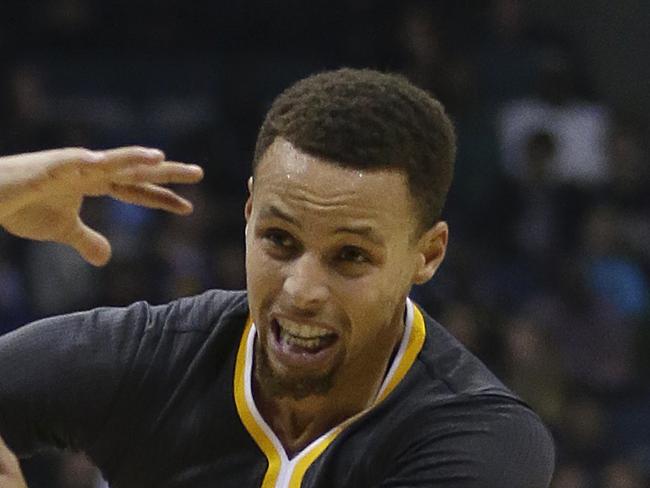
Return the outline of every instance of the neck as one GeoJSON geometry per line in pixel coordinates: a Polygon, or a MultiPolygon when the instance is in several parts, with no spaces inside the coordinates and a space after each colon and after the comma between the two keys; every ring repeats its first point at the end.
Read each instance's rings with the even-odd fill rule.
{"type": "Polygon", "coordinates": [[[383,347],[376,347],[374,357],[365,356],[360,368],[356,367],[343,368],[330,391],[321,395],[313,395],[298,399],[291,397],[281,397],[270,394],[262,382],[254,374],[253,379],[253,393],[257,408],[280,441],[288,455],[292,457],[322,435],[343,422],[373,405],[400,343],[404,332],[404,321],[400,317],[401,325],[395,337],[388,339],[383,347]]]}

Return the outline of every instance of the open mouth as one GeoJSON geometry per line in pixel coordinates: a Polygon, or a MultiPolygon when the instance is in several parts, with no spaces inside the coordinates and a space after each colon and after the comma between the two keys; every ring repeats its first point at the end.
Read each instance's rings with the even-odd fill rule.
{"type": "Polygon", "coordinates": [[[316,326],[303,324],[284,318],[272,319],[272,327],[273,333],[277,342],[285,351],[296,354],[316,354],[332,346],[338,340],[338,334],[331,332],[331,330],[316,326]]]}

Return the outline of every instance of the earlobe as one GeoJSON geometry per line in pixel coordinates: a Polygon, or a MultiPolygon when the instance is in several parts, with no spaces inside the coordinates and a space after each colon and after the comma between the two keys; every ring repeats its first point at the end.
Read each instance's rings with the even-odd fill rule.
{"type": "Polygon", "coordinates": [[[419,242],[419,261],[415,272],[413,281],[417,284],[423,284],[430,280],[435,274],[440,265],[444,259],[446,252],[449,230],[446,222],[441,221],[437,223],[425,233],[424,233],[419,242]]]}

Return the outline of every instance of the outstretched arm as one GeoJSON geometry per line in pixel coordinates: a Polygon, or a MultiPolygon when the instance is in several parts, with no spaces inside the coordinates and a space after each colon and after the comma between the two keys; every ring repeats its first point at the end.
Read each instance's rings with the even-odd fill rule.
{"type": "Polygon", "coordinates": [[[38,240],[59,242],[74,247],[86,261],[97,266],[103,265],[110,259],[111,249],[107,239],[82,221],[79,215],[84,196],[109,196],[125,202],[168,211],[179,214],[189,214],[192,210],[191,203],[162,185],[178,183],[196,183],[202,179],[203,173],[199,166],[166,161],[163,153],[159,150],[139,147],[124,147],[105,151],[92,151],[81,148],[60,149],[5,157],[0,157],[0,226],[9,232],[20,237],[38,240]]]}
{"type": "MultiPolygon", "coordinates": [[[[125,202],[168,211],[179,214],[189,214],[192,210],[192,204],[161,184],[196,183],[202,179],[203,173],[199,166],[166,161],[163,153],[159,150],[139,147],[124,147],[105,151],[92,151],[80,148],[62,149],[0,157],[0,226],[10,233],[28,239],[58,242],[73,246],[85,260],[94,265],[103,265],[110,259],[111,249],[108,240],[81,220],[80,213],[83,198],[89,196],[109,196],[125,202]]],[[[0,488],[27,488],[16,457],[8,448],[0,436],[0,488]]]]}

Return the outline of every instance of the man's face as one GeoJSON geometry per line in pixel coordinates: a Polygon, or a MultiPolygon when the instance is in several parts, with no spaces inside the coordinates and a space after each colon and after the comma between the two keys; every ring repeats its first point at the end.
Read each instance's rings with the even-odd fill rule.
{"type": "Polygon", "coordinates": [[[442,259],[446,242],[446,226],[430,234],[440,249],[435,263],[431,264],[431,242],[427,248],[415,232],[418,226],[415,209],[404,174],[393,171],[362,171],[339,167],[299,151],[284,139],[277,139],[259,163],[246,207],[247,228],[246,249],[247,284],[251,311],[259,336],[256,345],[256,377],[273,395],[300,398],[310,395],[327,393],[331,387],[373,374],[373,369],[381,368],[402,334],[405,299],[413,283],[426,281],[442,259]]]}

